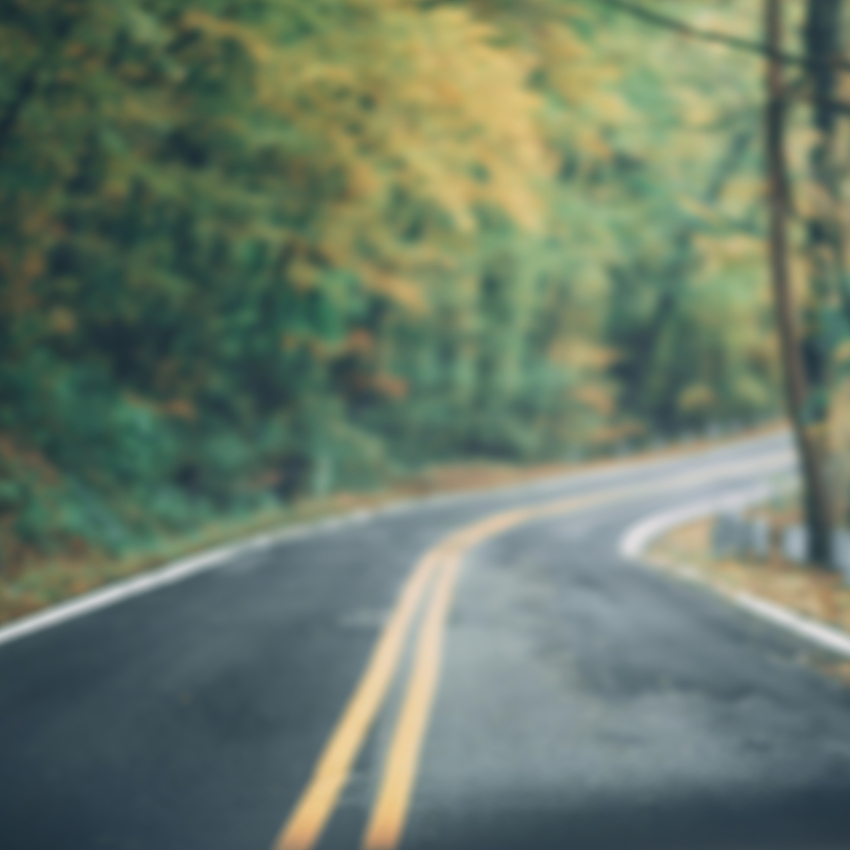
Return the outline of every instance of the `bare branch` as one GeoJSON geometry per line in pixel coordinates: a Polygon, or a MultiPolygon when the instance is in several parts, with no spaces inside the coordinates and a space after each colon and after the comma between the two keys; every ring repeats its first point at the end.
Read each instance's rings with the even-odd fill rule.
{"type": "Polygon", "coordinates": [[[624,12],[645,23],[705,41],[717,43],[736,49],[768,57],[789,65],[796,65],[810,68],[828,63],[841,70],[850,70],[850,62],[839,57],[833,57],[821,61],[803,56],[773,49],[767,44],[716,31],[700,29],[680,20],[626,0],[596,0],[599,4],[624,12]]]}

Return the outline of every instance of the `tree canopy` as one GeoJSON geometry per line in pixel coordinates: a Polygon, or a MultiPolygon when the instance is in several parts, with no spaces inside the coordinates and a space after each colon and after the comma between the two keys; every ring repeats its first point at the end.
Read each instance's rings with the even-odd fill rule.
{"type": "MultiPolygon", "coordinates": [[[[778,409],[776,360],[765,275],[758,146],[759,58],[665,33],[648,40],[641,24],[597,3],[559,0],[313,0],[7,0],[0,13],[0,558],[15,559],[38,547],[85,545],[121,550],[148,536],[310,492],[376,483],[401,467],[471,455],[522,461],[573,456],[709,425],[769,416],[778,409]]],[[[694,20],[748,37],[758,25],[749,2],[732,1],[694,8],[694,20]]]]}

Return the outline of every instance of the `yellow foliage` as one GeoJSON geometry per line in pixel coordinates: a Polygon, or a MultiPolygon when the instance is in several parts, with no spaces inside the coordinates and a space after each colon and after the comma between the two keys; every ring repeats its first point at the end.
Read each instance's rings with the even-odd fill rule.
{"type": "Polygon", "coordinates": [[[755,409],[765,406],[770,401],[767,390],[763,381],[756,380],[752,375],[743,374],[736,377],[734,387],[736,396],[739,400],[755,409]]]}
{"type": "Polygon", "coordinates": [[[57,306],[51,310],[48,319],[49,325],[52,332],[58,335],[64,335],[72,333],[76,329],[77,321],[75,314],[71,310],[66,307],[61,307],[57,306]]]}
{"type": "Polygon", "coordinates": [[[609,349],[589,339],[576,335],[571,335],[560,339],[550,348],[549,359],[554,363],[567,365],[576,370],[603,370],[610,365],[616,357],[616,353],[609,349]]]}
{"type": "Polygon", "coordinates": [[[850,363],[850,339],[845,339],[835,350],[833,354],[833,358],[836,364],[843,365],[850,363]]]}
{"type": "Polygon", "coordinates": [[[397,376],[385,373],[380,373],[373,376],[371,382],[372,388],[377,392],[387,398],[398,399],[404,398],[407,394],[408,390],[407,382],[403,379],[397,376]]]}
{"type": "MultiPolygon", "coordinates": [[[[317,144],[312,154],[324,161],[324,169],[345,174],[346,195],[327,207],[319,250],[334,263],[356,268],[369,286],[411,309],[421,310],[425,301],[413,281],[415,260],[377,234],[386,234],[385,200],[394,189],[428,201],[449,215],[459,233],[476,229],[475,207],[480,204],[498,205],[525,229],[541,228],[543,206],[538,189],[553,167],[538,126],[539,100],[526,83],[534,61],[519,49],[493,45],[495,30],[462,8],[439,8],[424,12],[413,3],[389,2],[362,4],[371,16],[371,25],[332,30],[282,49],[249,28],[195,11],[186,14],[183,24],[219,38],[237,41],[258,64],[260,72],[258,98],[262,105],[279,113],[317,144]]],[[[552,39],[559,56],[579,56],[577,42],[563,29],[552,39]]],[[[290,271],[299,285],[309,286],[315,277],[307,267],[294,264],[290,271]]]]}
{"type": "Polygon", "coordinates": [[[707,385],[703,383],[693,383],[683,389],[680,393],[677,400],[677,407],[682,413],[691,414],[704,414],[710,411],[716,402],[716,397],[714,391],[707,385]]]}
{"type": "Polygon", "coordinates": [[[701,235],[695,238],[695,243],[703,260],[703,274],[705,280],[717,273],[717,272],[743,266],[762,266],[765,261],[765,244],[763,239],[740,233],[716,237],[701,235]]]}
{"type": "Polygon", "coordinates": [[[167,413],[177,419],[192,420],[196,418],[197,412],[195,406],[189,399],[177,398],[166,403],[163,408],[167,413]]]}
{"type": "Polygon", "coordinates": [[[361,264],[359,268],[362,278],[369,288],[373,291],[381,294],[413,313],[422,314],[427,308],[427,303],[419,286],[416,282],[382,270],[366,264],[361,264]]]}
{"type": "Polygon", "coordinates": [[[682,120],[687,127],[702,130],[712,125],[720,117],[722,104],[716,97],[714,92],[698,88],[691,84],[680,84],[673,90],[682,120]]]}
{"type": "Polygon", "coordinates": [[[609,417],[614,411],[616,407],[616,403],[610,388],[602,385],[588,383],[580,386],[574,392],[576,399],[595,412],[605,417],[609,417]]]}
{"type": "Polygon", "coordinates": [[[762,200],[764,193],[764,181],[760,176],[749,175],[735,176],[727,181],[722,194],[723,207],[730,214],[734,216],[740,216],[755,204],[762,200]]]}
{"type": "Polygon", "coordinates": [[[318,275],[318,270],[315,266],[303,259],[295,259],[290,264],[287,270],[288,277],[295,286],[302,290],[308,290],[314,287],[317,281],[318,275]]]}
{"type": "Polygon", "coordinates": [[[343,348],[346,352],[354,354],[369,354],[375,349],[375,340],[374,336],[361,328],[355,330],[350,333],[344,343],[343,348]]]}

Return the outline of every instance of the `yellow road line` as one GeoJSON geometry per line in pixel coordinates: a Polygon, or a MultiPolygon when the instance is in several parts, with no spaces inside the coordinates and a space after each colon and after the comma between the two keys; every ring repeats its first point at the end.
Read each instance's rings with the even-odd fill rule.
{"type": "Polygon", "coordinates": [[[412,621],[440,557],[439,550],[432,550],[420,560],[404,587],[394,610],[384,629],[362,677],[321,755],[311,779],[274,844],[275,850],[308,850],[315,845],[336,805],[338,798],[365,737],[383,701],[396,669],[412,621]]]}
{"type": "Polygon", "coordinates": [[[364,837],[365,850],[392,850],[400,840],[414,785],[418,761],[439,676],[444,628],[458,572],[467,552],[481,542],[532,519],[542,518],[610,501],[707,480],[732,471],[739,473],[759,470],[789,457],[786,451],[754,459],[723,464],[648,484],[639,484],[606,490],[591,496],[566,498],[541,505],[501,512],[454,532],[425,554],[414,567],[358,685],[322,753],[311,778],[274,844],[274,850],[310,850],[315,846],[334,809],[358,753],[382,705],[399,664],[407,635],[435,572],[437,585],[429,603],[417,640],[413,668],[396,730],[387,756],[381,782],[364,837]]]}
{"type": "Polygon", "coordinates": [[[502,513],[467,528],[449,538],[446,553],[420,633],[412,670],[403,704],[388,752],[379,789],[362,842],[363,850],[394,850],[400,842],[413,792],[419,760],[438,683],[446,622],[460,568],[468,551],[485,540],[534,518],[581,507],[603,500],[601,496],[573,498],[541,506],[502,513]]]}
{"type": "MultiPolygon", "coordinates": [[[[540,505],[499,513],[454,533],[440,546],[446,550],[435,590],[420,632],[414,663],[401,711],[386,758],[380,784],[361,845],[364,850],[395,850],[401,840],[413,793],[418,764],[437,687],[442,658],[445,625],[459,571],[466,554],[479,543],[533,519],[540,519],[623,498],[700,480],[706,477],[704,472],[683,474],[663,482],[632,485],[583,497],[569,497],[540,505]]],[[[764,465],[767,459],[760,459],[754,463],[737,462],[731,467],[737,472],[764,465]]],[[[711,471],[712,477],[729,470],[729,465],[717,467],[711,471]]]]}
{"type": "MultiPolygon", "coordinates": [[[[383,702],[398,665],[408,632],[420,603],[428,588],[431,577],[443,560],[468,533],[470,529],[462,529],[427,552],[415,566],[384,629],[362,677],[321,755],[311,778],[273,845],[274,850],[311,850],[318,841],[334,809],[358,753],[383,702]]],[[[487,526],[502,518],[500,514],[474,526],[487,526]]],[[[527,511],[513,511],[509,514],[525,514],[527,511]]]]}
{"type": "Polygon", "coordinates": [[[414,670],[390,747],[379,794],[373,809],[362,846],[368,850],[389,850],[396,847],[400,839],[411,799],[420,752],[424,739],[438,680],[441,663],[444,623],[451,602],[453,589],[461,559],[456,556],[451,563],[443,564],[427,615],[424,621],[414,663],[414,670]]]}

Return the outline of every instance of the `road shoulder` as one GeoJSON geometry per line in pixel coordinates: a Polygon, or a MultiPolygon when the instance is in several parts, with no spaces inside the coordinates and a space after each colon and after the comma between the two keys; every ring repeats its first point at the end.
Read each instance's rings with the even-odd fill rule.
{"type": "Polygon", "coordinates": [[[703,502],[682,506],[644,518],[626,531],[621,542],[621,554],[676,578],[700,585],[753,615],[814,644],[834,656],[834,662],[825,664],[826,671],[850,683],[850,588],[843,584],[840,576],[773,559],[759,563],[733,558],[714,558],[711,549],[712,515],[734,500],[738,506],[758,501],[758,492],[743,492],[726,497],[723,504],[703,502]]]}

